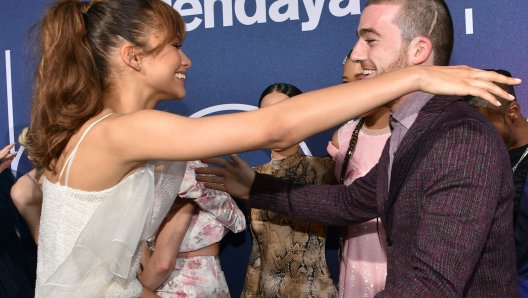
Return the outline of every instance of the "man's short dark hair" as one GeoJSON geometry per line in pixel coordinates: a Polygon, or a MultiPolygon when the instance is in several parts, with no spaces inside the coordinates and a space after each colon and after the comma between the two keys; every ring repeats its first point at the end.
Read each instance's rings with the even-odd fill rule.
{"type": "Polygon", "coordinates": [[[449,63],[453,48],[454,38],[453,22],[448,8],[446,4],[443,0],[369,0],[365,6],[374,5],[387,4],[400,6],[400,9],[394,21],[395,25],[401,30],[403,45],[407,45],[416,37],[422,36],[430,39],[433,45],[434,55],[434,59],[433,64],[442,66],[450,64],[449,63]]]}
{"type": "MultiPolygon", "coordinates": [[[[496,111],[502,115],[506,113],[511,102],[504,99],[498,96],[495,96],[502,106],[498,107],[491,104],[487,101],[479,97],[473,96],[468,96],[464,98],[471,106],[476,107],[483,107],[490,108],[496,111]]],[[[499,83],[494,83],[499,87],[507,92],[515,97],[515,91],[513,86],[499,83]]],[[[512,77],[511,73],[505,70],[499,69],[498,70],[492,69],[486,69],[489,71],[494,71],[498,73],[508,77],[512,77]]]]}

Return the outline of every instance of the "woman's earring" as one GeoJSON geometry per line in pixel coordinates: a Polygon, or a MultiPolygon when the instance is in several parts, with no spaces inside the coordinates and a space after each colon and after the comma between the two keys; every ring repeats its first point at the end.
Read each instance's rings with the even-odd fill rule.
{"type": "Polygon", "coordinates": [[[139,70],[141,70],[142,66],[140,62],[138,65],[139,66],[139,70]]]}

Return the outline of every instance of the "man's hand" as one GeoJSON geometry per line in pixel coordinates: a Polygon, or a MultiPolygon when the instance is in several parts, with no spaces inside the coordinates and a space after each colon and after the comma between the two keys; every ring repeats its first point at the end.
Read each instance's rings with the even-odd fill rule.
{"type": "Polygon", "coordinates": [[[229,156],[232,161],[228,161],[221,158],[213,158],[202,160],[202,162],[209,164],[214,164],[222,168],[210,167],[197,168],[195,171],[197,175],[196,180],[204,183],[205,187],[226,192],[238,198],[248,199],[253,182],[255,178],[255,173],[251,167],[241,158],[238,155],[234,154],[229,156]]]}
{"type": "Polygon", "coordinates": [[[9,151],[12,147],[13,149],[14,144],[9,144],[1,150],[0,151],[0,173],[4,170],[9,167],[12,161],[15,157],[16,156],[16,152],[12,153],[9,153],[9,151]]]}

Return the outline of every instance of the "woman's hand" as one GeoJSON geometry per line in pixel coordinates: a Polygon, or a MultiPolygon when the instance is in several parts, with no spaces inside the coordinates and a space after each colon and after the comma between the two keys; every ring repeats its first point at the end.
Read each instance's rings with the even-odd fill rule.
{"type": "Polygon", "coordinates": [[[202,160],[203,163],[214,164],[222,168],[210,167],[197,168],[195,171],[197,175],[195,180],[204,182],[205,187],[226,192],[238,198],[248,199],[253,182],[255,178],[255,173],[251,167],[241,158],[236,153],[229,156],[232,161],[228,161],[218,157],[202,160]]]}
{"type": "Polygon", "coordinates": [[[514,97],[492,82],[510,85],[519,85],[522,80],[505,76],[493,71],[487,71],[473,68],[466,66],[412,66],[401,70],[407,71],[418,76],[419,88],[421,91],[432,94],[465,96],[470,95],[482,98],[497,106],[501,105],[493,95],[512,101],[514,97]]]}
{"type": "Polygon", "coordinates": [[[10,166],[10,165],[12,161],[15,157],[17,153],[16,152],[12,153],[9,153],[9,150],[13,148],[14,144],[9,144],[1,150],[0,151],[0,172],[1,172],[10,166]]]}

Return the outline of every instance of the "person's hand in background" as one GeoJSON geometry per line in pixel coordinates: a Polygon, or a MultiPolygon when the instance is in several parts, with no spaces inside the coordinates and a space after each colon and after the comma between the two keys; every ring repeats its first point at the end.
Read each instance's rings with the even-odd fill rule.
{"type": "Polygon", "coordinates": [[[9,153],[9,149],[10,150],[13,148],[14,144],[9,144],[1,150],[0,151],[0,172],[4,172],[2,171],[9,167],[12,161],[16,155],[17,154],[16,152],[12,153],[9,153]]]}

